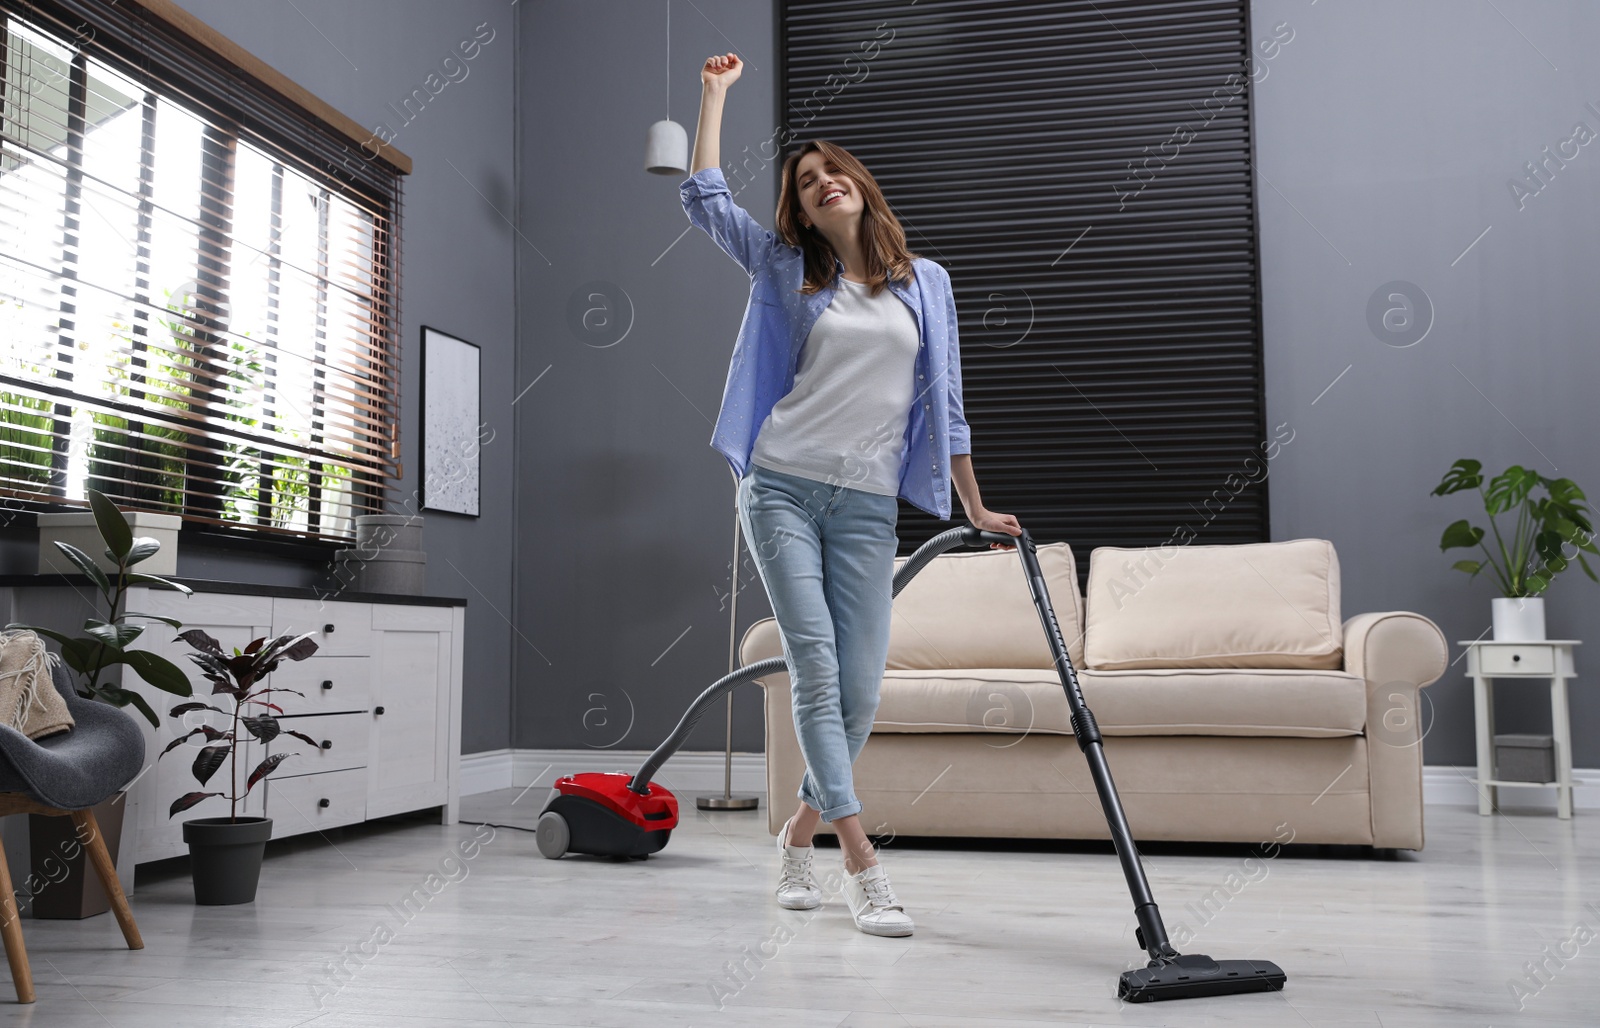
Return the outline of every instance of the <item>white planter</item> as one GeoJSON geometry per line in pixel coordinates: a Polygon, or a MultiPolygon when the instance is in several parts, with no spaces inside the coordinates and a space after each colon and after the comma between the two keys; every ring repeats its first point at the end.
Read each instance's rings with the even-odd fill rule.
{"type": "MultiPolygon", "coordinates": [[[[42,513],[38,514],[39,538],[39,573],[81,574],[78,568],[53,543],[58,540],[76,547],[92,557],[103,570],[112,571],[116,566],[104,555],[105,548],[92,511],[63,513],[42,513]]],[[[140,572],[164,576],[176,575],[178,534],[182,521],[181,516],[149,512],[123,512],[134,536],[152,537],[160,543],[160,551],[136,566],[140,572]]]]}
{"type": "Polygon", "coordinates": [[[1492,599],[1493,640],[1498,641],[1542,641],[1546,639],[1546,633],[1543,597],[1506,598],[1502,597],[1492,599]]]}

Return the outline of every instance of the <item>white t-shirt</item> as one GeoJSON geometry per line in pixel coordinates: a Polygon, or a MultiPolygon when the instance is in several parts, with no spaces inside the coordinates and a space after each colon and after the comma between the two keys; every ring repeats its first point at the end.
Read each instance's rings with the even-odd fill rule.
{"type": "Polygon", "coordinates": [[[867,284],[850,281],[840,274],[833,299],[814,324],[802,348],[792,389],[781,397],[759,429],[750,462],[773,470],[889,496],[898,495],[900,469],[914,388],[916,354],[920,344],[916,314],[889,287],[873,298],[867,284]]]}

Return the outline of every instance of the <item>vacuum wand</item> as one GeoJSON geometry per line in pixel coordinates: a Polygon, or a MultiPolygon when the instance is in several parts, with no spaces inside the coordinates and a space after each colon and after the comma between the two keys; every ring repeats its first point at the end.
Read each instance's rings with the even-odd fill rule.
{"type": "MultiPolygon", "coordinates": [[[[1119,983],[1119,997],[1133,1002],[1282,990],[1287,978],[1281,969],[1271,961],[1217,960],[1202,954],[1180,955],[1171,944],[1147,880],[1104,753],[1103,739],[1091,710],[1087,706],[1052,607],[1029,533],[1025,528],[1015,540],[1033,598],[1051,649],[1054,665],[1063,684],[1076,740],[1086,759],[1133,902],[1137,922],[1136,939],[1150,957],[1148,966],[1123,973],[1119,983]]],[[[983,532],[986,541],[1013,541],[1011,536],[983,532]]]]}

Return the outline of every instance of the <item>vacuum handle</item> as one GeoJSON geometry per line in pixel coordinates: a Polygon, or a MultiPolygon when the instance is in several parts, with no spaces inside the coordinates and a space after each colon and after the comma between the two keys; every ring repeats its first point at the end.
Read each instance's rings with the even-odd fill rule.
{"type": "Polygon", "coordinates": [[[971,529],[970,536],[966,541],[968,545],[975,546],[998,543],[1010,546],[1017,546],[1026,535],[1026,530],[1020,535],[1014,536],[1007,533],[976,529],[975,527],[967,526],[971,529]]]}

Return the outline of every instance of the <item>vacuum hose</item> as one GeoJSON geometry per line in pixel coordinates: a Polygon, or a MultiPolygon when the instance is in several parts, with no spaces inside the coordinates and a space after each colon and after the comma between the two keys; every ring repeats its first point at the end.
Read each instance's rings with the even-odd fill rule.
{"type": "MultiPolygon", "coordinates": [[[[713,704],[739,685],[772,674],[789,670],[785,657],[777,656],[737,669],[711,685],[692,703],[670,735],[650,755],[626,786],[639,795],[647,795],[654,775],[666,760],[684,744],[702,716],[713,704]]],[[[914,552],[894,575],[891,596],[898,595],[912,578],[939,554],[962,545],[974,546],[995,543],[1017,545],[1022,538],[1003,533],[985,531],[966,525],[945,531],[931,538],[914,552]]]]}

